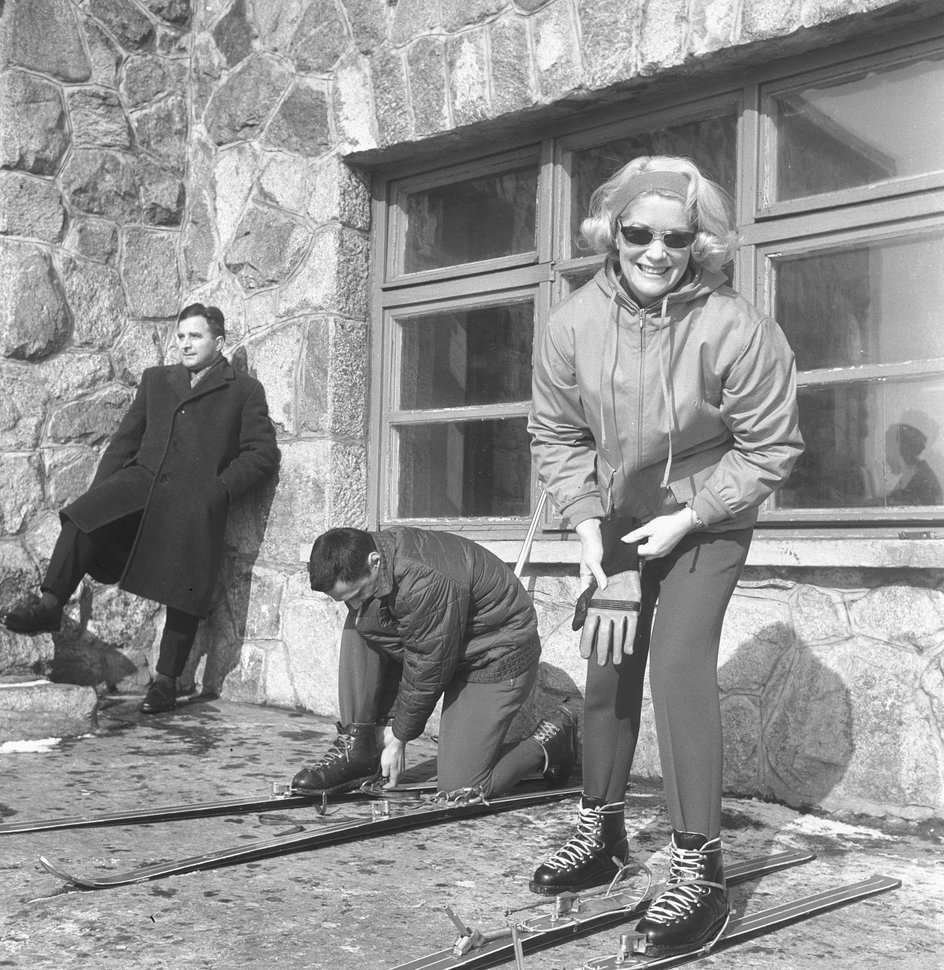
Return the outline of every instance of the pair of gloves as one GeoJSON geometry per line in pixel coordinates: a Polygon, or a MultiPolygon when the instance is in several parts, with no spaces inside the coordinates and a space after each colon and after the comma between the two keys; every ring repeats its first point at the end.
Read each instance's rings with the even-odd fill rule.
{"type": "Polygon", "coordinates": [[[606,589],[601,591],[594,578],[577,600],[572,630],[582,630],[579,650],[582,658],[589,659],[596,649],[597,664],[604,666],[611,654],[614,664],[620,664],[623,655],[632,653],[641,601],[641,587],[637,543],[628,544],[621,541],[622,536],[632,531],[639,524],[635,519],[624,517],[601,522],[601,534],[603,545],[602,567],[607,579],[606,589]]]}

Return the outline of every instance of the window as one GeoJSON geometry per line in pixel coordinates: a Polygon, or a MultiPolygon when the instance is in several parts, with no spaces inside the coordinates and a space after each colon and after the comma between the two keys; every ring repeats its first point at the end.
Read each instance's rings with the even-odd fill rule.
{"type": "Polygon", "coordinates": [[[944,44],[925,41],[862,57],[851,49],[765,67],[736,87],[703,88],[697,101],[633,102],[620,118],[610,109],[606,123],[560,131],[518,148],[423,173],[388,173],[380,182],[375,239],[382,241],[375,290],[373,470],[374,514],[381,527],[397,521],[512,537],[525,527],[538,493],[531,466],[527,430],[532,346],[552,304],[589,280],[603,259],[580,249],[578,234],[592,191],[625,161],[640,154],[688,155],[730,194],[744,245],[728,272],[736,287],[779,321],[797,354],[801,424],[808,448],[788,483],[763,508],[761,522],[771,525],[873,523],[878,526],[944,518],[944,116],[934,107],[944,102],[944,44]]]}

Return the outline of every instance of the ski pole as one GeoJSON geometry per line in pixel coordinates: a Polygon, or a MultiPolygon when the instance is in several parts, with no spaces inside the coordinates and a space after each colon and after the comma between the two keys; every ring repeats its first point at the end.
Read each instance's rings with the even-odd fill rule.
{"type": "Polygon", "coordinates": [[[537,502],[531,521],[514,569],[515,576],[520,579],[524,568],[528,561],[539,521],[546,505],[547,493],[542,490],[537,502]]]}

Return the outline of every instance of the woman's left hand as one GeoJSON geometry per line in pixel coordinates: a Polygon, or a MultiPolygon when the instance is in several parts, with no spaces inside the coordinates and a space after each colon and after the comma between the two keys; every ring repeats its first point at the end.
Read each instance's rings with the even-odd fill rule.
{"type": "Polygon", "coordinates": [[[694,529],[690,510],[686,507],[672,514],[656,517],[623,537],[623,542],[639,542],[637,549],[640,558],[657,558],[668,554],[684,536],[694,529]]]}

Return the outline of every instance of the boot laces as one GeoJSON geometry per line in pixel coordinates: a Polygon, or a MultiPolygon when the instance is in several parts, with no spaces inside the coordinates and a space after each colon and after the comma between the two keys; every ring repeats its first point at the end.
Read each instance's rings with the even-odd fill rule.
{"type": "Polygon", "coordinates": [[[354,739],[351,734],[341,733],[336,738],[332,745],[320,760],[311,767],[316,768],[326,767],[336,762],[343,760],[350,760],[350,752],[354,745],[354,739]]]}
{"type": "Polygon", "coordinates": [[[549,869],[566,869],[581,864],[603,848],[603,842],[601,837],[602,813],[592,809],[580,808],[578,818],[577,829],[573,836],[544,863],[549,869]]]}
{"type": "Polygon", "coordinates": [[[542,720],[535,729],[531,736],[536,741],[543,746],[547,745],[563,731],[563,728],[547,720],[542,720]]]}
{"type": "Polygon", "coordinates": [[[698,904],[701,897],[705,895],[713,888],[724,889],[725,885],[704,879],[706,856],[705,851],[684,849],[673,845],[668,884],[668,888],[650,905],[645,918],[650,923],[669,924],[691,913],[698,904]]]}

